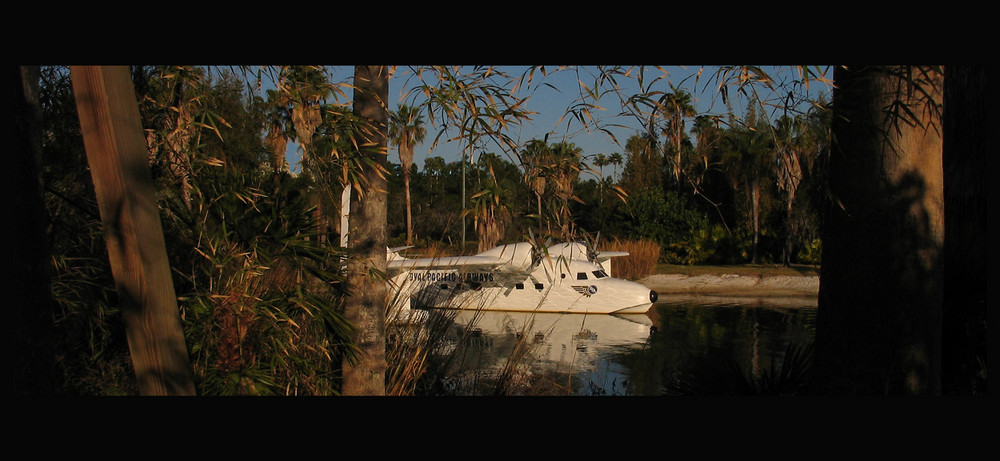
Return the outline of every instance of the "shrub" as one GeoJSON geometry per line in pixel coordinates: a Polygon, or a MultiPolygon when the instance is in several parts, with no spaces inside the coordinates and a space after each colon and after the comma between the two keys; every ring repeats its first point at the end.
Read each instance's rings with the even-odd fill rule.
{"type": "Polygon", "coordinates": [[[648,188],[638,191],[629,197],[627,205],[619,209],[614,220],[617,224],[616,234],[635,240],[651,240],[666,250],[660,256],[662,260],[669,262],[679,262],[687,259],[698,230],[710,228],[706,216],[692,207],[675,191],[665,192],[658,188],[648,188]]]}
{"type": "Polygon", "coordinates": [[[822,254],[822,243],[820,239],[813,239],[801,248],[797,254],[798,262],[804,264],[810,264],[817,265],[821,264],[822,254]]]}
{"type": "Polygon", "coordinates": [[[690,240],[671,244],[671,251],[668,257],[668,262],[680,264],[714,264],[731,263],[732,259],[734,243],[730,233],[721,225],[715,225],[710,228],[704,228],[693,231],[690,240]]]}

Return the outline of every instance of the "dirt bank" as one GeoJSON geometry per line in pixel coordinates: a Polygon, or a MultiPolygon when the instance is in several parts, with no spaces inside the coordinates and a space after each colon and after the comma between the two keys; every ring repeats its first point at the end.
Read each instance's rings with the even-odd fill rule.
{"type": "Polygon", "coordinates": [[[819,284],[819,276],[773,275],[748,275],[732,274],[710,275],[653,274],[638,281],[661,294],[701,294],[724,295],[781,296],[813,296],[818,294],[819,284]]]}

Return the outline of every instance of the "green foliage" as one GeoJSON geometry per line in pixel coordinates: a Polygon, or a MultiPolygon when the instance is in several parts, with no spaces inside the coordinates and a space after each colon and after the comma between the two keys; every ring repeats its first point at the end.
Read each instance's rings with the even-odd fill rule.
{"type": "Polygon", "coordinates": [[[822,241],[818,239],[813,239],[801,248],[797,255],[797,259],[800,263],[817,265],[821,263],[822,259],[822,241]]]}
{"type": "MultiPolygon", "coordinates": [[[[201,395],[335,394],[341,357],[353,350],[347,339],[350,329],[338,311],[346,290],[341,265],[343,256],[321,238],[309,196],[310,179],[276,175],[263,161],[255,101],[242,97],[237,85],[224,78],[215,86],[202,80],[202,73],[183,68],[136,68],[134,74],[154,161],[163,226],[186,337],[201,395]]],[[[46,131],[44,169],[53,266],[52,295],[59,307],[56,317],[60,369],[64,377],[60,392],[72,395],[134,395],[135,382],[98,213],[79,130],[68,76],[62,68],[45,68],[42,90],[46,131]]]]}
{"type": "Polygon", "coordinates": [[[308,196],[302,193],[301,184],[286,176],[274,180],[272,174],[233,174],[218,167],[195,176],[195,207],[189,210],[177,198],[166,202],[165,232],[171,236],[172,265],[180,275],[175,284],[180,295],[184,324],[199,392],[206,395],[328,395],[336,391],[337,358],[346,352],[350,329],[338,311],[346,289],[338,248],[325,244],[318,234],[308,196]]]}
{"type": "Polygon", "coordinates": [[[685,263],[688,255],[692,248],[692,243],[697,231],[709,227],[706,216],[695,210],[675,191],[665,191],[655,188],[646,188],[631,195],[626,205],[614,217],[617,233],[624,238],[639,240],[644,239],[653,240],[666,250],[660,257],[668,263],[685,263]]]}
{"type": "MultiPolygon", "coordinates": [[[[360,128],[350,109],[325,100],[343,95],[323,69],[313,66],[276,66],[278,87],[267,99],[244,93],[244,82],[230,74],[191,66],[136,66],[133,75],[164,218],[164,231],[201,394],[327,394],[336,392],[339,358],[352,350],[346,339],[350,329],[337,312],[346,291],[337,250],[328,245],[343,183],[365,186],[357,173],[367,166],[354,145],[360,128]],[[283,154],[288,139],[308,144],[301,174],[293,179],[271,154],[283,154]],[[263,134],[271,130],[281,139],[266,149],[263,134]]],[[[467,72],[447,67],[413,68],[412,105],[427,117],[435,145],[450,128],[460,130],[451,139],[473,147],[493,139],[514,163],[492,153],[476,152],[476,162],[464,165],[433,156],[410,168],[414,244],[423,247],[460,241],[463,167],[468,207],[504,219],[500,241],[518,241],[532,229],[547,226],[553,234],[572,235],[578,229],[600,230],[606,239],[652,240],[662,248],[661,261],[687,264],[748,262],[756,253],[761,261],[779,261],[783,241],[790,238],[799,262],[819,264],[818,216],[823,199],[823,156],[828,150],[828,111],[817,111],[794,121],[804,127],[794,145],[802,150],[802,183],[795,198],[794,226],[781,214],[783,197],[774,184],[772,129],[764,118],[749,112],[743,123],[720,128],[717,118],[695,120],[696,147],[683,131],[684,119],[698,116],[689,110],[668,110],[674,101],[640,82],[643,94],[627,101],[644,111],[650,130],[632,137],[623,146],[627,157],[583,152],[571,144],[535,140],[519,146],[507,132],[532,116],[508,87],[510,76],[482,66],[467,72]],[[579,177],[587,157],[592,157],[598,182],[579,177]],[[757,216],[749,199],[754,188],[760,192],[757,216]]],[[[56,320],[60,334],[65,392],[73,394],[116,394],[133,392],[134,383],[75,108],[67,69],[44,66],[41,95],[45,136],[43,165],[54,267],[52,291],[60,307],[56,320]]],[[[402,243],[405,233],[402,169],[389,164],[389,242],[402,243]]],[[[567,114],[575,121],[588,121],[605,84],[630,75],[628,68],[601,68],[601,75],[567,114]]],[[[542,67],[531,67],[518,84],[528,87],[542,67]]],[[[671,95],[686,96],[673,86],[671,95]]]]}
{"type": "Polygon", "coordinates": [[[693,231],[690,240],[672,244],[671,249],[680,264],[721,264],[732,263],[732,256],[733,240],[731,234],[722,226],[717,224],[707,228],[699,228],[693,231]]]}

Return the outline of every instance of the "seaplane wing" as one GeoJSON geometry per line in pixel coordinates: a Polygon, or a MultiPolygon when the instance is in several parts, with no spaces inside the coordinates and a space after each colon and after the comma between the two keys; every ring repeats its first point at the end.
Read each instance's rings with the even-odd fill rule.
{"type": "Polygon", "coordinates": [[[412,259],[404,258],[390,258],[387,266],[390,272],[421,270],[446,269],[469,271],[479,271],[492,270],[505,265],[507,262],[493,257],[476,255],[474,256],[440,257],[430,258],[416,258],[412,259]]]}
{"type": "Polygon", "coordinates": [[[622,257],[630,255],[629,253],[624,251],[602,251],[598,253],[597,258],[596,258],[598,262],[602,262],[610,259],[616,257],[622,257]]]}
{"type": "Polygon", "coordinates": [[[515,272],[523,270],[529,267],[531,260],[531,245],[520,243],[500,246],[483,252],[476,255],[409,259],[400,255],[398,251],[410,247],[392,248],[388,249],[387,258],[387,266],[391,275],[406,271],[425,270],[451,270],[465,272],[515,272]]]}

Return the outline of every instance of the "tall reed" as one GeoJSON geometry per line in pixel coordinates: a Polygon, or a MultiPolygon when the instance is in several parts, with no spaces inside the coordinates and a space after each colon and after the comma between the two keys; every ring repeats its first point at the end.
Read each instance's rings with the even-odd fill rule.
{"type": "Polygon", "coordinates": [[[614,258],[612,262],[612,276],[622,278],[634,280],[643,278],[653,273],[661,253],[661,246],[653,240],[620,240],[616,239],[608,244],[604,251],[627,251],[629,256],[614,258]]]}

